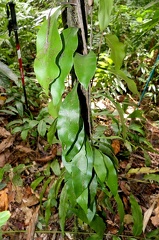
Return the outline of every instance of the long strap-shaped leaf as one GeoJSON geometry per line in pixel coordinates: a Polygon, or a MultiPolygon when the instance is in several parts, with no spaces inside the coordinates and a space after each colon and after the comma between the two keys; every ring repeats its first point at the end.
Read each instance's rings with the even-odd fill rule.
{"type": "Polygon", "coordinates": [[[38,81],[44,89],[46,93],[47,94],[48,94],[49,86],[51,82],[55,80],[58,76],[60,72],[60,70],[56,63],[57,56],[61,50],[62,48],[62,44],[59,32],[58,33],[57,22],[57,17],[59,16],[61,8],[57,7],[54,11],[53,15],[48,17],[48,18],[42,25],[37,35],[37,56],[34,63],[34,68],[38,81]]]}
{"type": "Polygon", "coordinates": [[[133,195],[130,195],[130,200],[132,212],[133,220],[134,221],[133,232],[134,236],[138,236],[142,233],[143,223],[143,218],[141,209],[138,203],[133,195]]]}

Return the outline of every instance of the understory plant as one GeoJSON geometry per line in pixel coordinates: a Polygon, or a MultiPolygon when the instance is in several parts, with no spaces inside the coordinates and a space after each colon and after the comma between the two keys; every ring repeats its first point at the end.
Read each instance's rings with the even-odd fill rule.
{"type": "Polygon", "coordinates": [[[4,225],[5,225],[7,221],[10,217],[10,215],[11,215],[9,211],[4,211],[0,212],[0,228],[4,225]]]}
{"type": "MultiPolygon", "coordinates": [[[[39,113],[38,116],[34,117],[32,116],[34,115],[29,115],[26,117],[21,118],[23,119],[17,119],[9,122],[7,126],[8,129],[11,129],[13,134],[17,133],[21,133],[21,138],[24,140],[28,139],[31,137],[35,140],[36,140],[38,136],[44,137],[45,136],[53,121],[53,118],[49,115],[47,106],[46,108],[42,108],[39,113]]],[[[4,111],[5,113],[5,110],[4,111]]]]}
{"type": "MultiPolygon", "coordinates": [[[[60,226],[63,233],[65,232],[65,222],[67,218],[74,216],[82,222],[87,224],[96,234],[88,238],[91,239],[102,239],[106,228],[105,222],[105,218],[97,207],[97,202],[98,196],[102,193],[104,197],[106,206],[114,213],[118,213],[120,221],[118,234],[122,232],[124,224],[124,207],[118,192],[118,177],[117,172],[118,166],[118,162],[113,152],[111,145],[101,140],[93,141],[93,132],[89,124],[91,117],[88,113],[90,105],[89,101],[90,87],[90,83],[95,74],[98,63],[96,54],[91,50],[89,51],[85,48],[84,35],[82,23],[71,25],[64,29],[58,29],[58,20],[61,13],[64,9],[59,6],[57,8],[51,9],[47,19],[42,25],[37,35],[37,56],[34,63],[34,68],[38,82],[40,83],[47,95],[51,95],[51,100],[48,104],[48,109],[50,114],[54,119],[48,133],[48,142],[53,144],[55,132],[57,131],[57,135],[62,146],[62,160],[65,170],[58,184],[55,195],[55,188],[53,188],[54,196],[58,197],[57,190],[61,190],[60,194],[59,209],[60,226]],[[64,99],[65,85],[65,81],[71,78],[71,76],[75,76],[71,89],[64,99]],[[83,115],[83,104],[81,96],[79,93],[81,89],[86,101],[87,111],[83,115]],[[83,51],[79,53],[79,40],[82,41],[82,45],[83,51]],[[115,210],[110,206],[112,201],[116,202],[115,210]],[[87,119],[84,118],[87,114],[87,119]]],[[[135,83],[129,78],[122,68],[122,63],[125,56],[125,51],[124,44],[120,42],[116,35],[110,34],[106,34],[107,47],[111,52],[112,66],[108,69],[110,73],[120,79],[124,80],[130,91],[137,95],[138,93],[135,83]]],[[[100,0],[96,6],[98,7],[98,14],[99,28],[103,36],[110,20],[110,16],[113,5],[113,0],[106,1],[100,0]]],[[[139,236],[142,232],[142,212],[134,196],[130,195],[130,202],[134,224],[132,232],[134,236],[139,236]]],[[[127,137],[125,122],[123,122],[122,114],[120,114],[122,126],[122,132],[123,142],[127,137]]],[[[80,5],[74,6],[70,5],[67,10],[73,9],[77,10],[77,19],[79,19],[80,5]]],[[[52,191],[49,196],[50,196],[46,205],[50,204],[52,191]]],[[[116,103],[119,113],[121,108],[116,103]]],[[[99,69],[106,71],[105,66],[99,69]]]]}

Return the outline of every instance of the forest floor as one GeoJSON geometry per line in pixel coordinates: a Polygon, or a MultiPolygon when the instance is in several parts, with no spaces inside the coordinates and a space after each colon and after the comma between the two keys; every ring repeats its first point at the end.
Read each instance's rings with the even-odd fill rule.
{"type": "MultiPolygon", "coordinates": [[[[38,240],[57,240],[86,239],[89,235],[90,229],[84,224],[73,218],[66,221],[66,234],[64,238],[61,233],[58,218],[58,210],[55,206],[51,208],[51,216],[47,227],[43,218],[48,214],[44,210],[44,203],[46,202],[50,188],[58,176],[54,175],[49,166],[50,162],[53,162],[56,158],[62,169],[61,158],[61,146],[57,143],[49,148],[46,139],[39,137],[33,148],[28,140],[23,142],[19,134],[13,135],[5,129],[10,117],[1,113],[0,118],[1,123],[0,132],[0,168],[5,170],[0,172],[0,178],[2,181],[0,184],[0,211],[10,210],[11,216],[6,225],[2,227],[3,235],[2,239],[7,240],[29,240],[33,239],[38,240]],[[32,188],[31,183],[37,179],[41,179],[32,188]]],[[[122,143],[118,141],[113,144],[118,144],[119,150],[115,153],[119,161],[118,175],[119,183],[119,193],[124,205],[125,211],[124,230],[119,239],[130,239],[132,235],[132,230],[133,222],[129,200],[130,192],[134,195],[143,212],[145,233],[155,230],[159,227],[159,180],[155,181],[149,181],[144,178],[145,174],[157,174],[159,171],[159,128],[154,123],[152,119],[146,120],[147,138],[154,147],[154,152],[147,152],[147,158],[150,162],[146,164],[145,156],[141,150],[137,150],[129,154],[129,156],[124,156],[122,143]]],[[[119,228],[119,217],[118,213],[114,213],[104,205],[102,193],[99,192],[98,203],[98,210],[105,216],[106,227],[106,231],[104,239],[113,239],[112,235],[117,235],[119,228]]],[[[132,239],[144,239],[144,232],[141,237],[132,239]]],[[[115,204],[112,199],[112,205],[115,204]]]]}

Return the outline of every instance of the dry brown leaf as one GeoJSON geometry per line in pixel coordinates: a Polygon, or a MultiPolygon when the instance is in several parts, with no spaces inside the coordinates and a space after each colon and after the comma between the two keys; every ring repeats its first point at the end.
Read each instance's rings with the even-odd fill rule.
{"type": "Polygon", "coordinates": [[[54,146],[53,144],[51,151],[53,156],[55,157],[57,153],[57,148],[58,148],[56,144],[54,146]]]}
{"type": "Polygon", "coordinates": [[[120,162],[119,165],[122,169],[126,169],[128,164],[128,163],[129,162],[124,160],[120,162]]]}
{"type": "Polygon", "coordinates": [[[34,152],[31,148],[25,147],[21,145],[17,145],[15,148],[16,150],[20,150],[21,152],[28,153],[34,152]]]}
{"type": "Polygon", "coordinates": [[[116,139],[114,140],[113,140],[111,145],[114,151],[114,153],[115,155],[119,153],[120,151],[120,141],[116,139]]]}
{"type": "Polygon", "coordinates": [[[151,216],[155,206],[156,202],[155,200],[148,210],[147,209],[145,213],[144,213],[143,228],[143,232],[145,232],[146,227],[151,216]]]}
{"type": "Polygon", "coordinates": [[[110,233],[115,235],[115,233],[116,235],[118,231],[117,227],[117,224],[112,221],[113,220],[106,220],[106,221],[108,225],[108,230],[110,233]]]}
{"type": "Polygon", "coordinates": [[[51,151],[50,152],[52,153],[44,157],[40,158],[33,159],[35,160],[33,161],[40,162],[47,162],[52,160],[56,157],[57,153],[57,145],[55,145],[57,144],[53,145],[51,151]]]}
{"type": "Polygon", "coordinates": [[[20,207],[20,208],[24,215],[25,221],[24,219],[25,225],[26,226],[28,226],[30,223],[33,216],[33,210],[34,212],[33,208],[29,208],[27,207],[22,203],[20,207]]]}
{"type": "Polygon", "coordinates": [[[7,138],[3,140],[0,144],[0,153],[1,153],[5,151],[5,149],[9,148],[13,143],[14,139],[14,136],[8,136],[7,138]]]}
{"type": "Polygon", "coordinates": [[[8,194],[8,190],[6,187],[5,189],[0,191],[0,211],[4,211],[8,209],[8,196],[7,192],[8,194]]]}
{"type": "Polygon", "coordinates": [[[3,168],[6,163],[6,161],[5,154],[3,153],[1,154],[0,155],[0,168],[3,168]]]}
{"type": "Polygon", "coordinates": [[[6,138],[12,135],[11,134],[11,133],[4,128],[2,127],[0,127],[0,136],[6,138]]]}
{"type": "Polygon", "coordinates": [[[155,215],[154,217],[151,217],[152,224],[156,227],[159,227],[159,204],[155,210],[154,209],[155,215]]]}
{"type": "Polygon", "coordinates": [[[24,206],[30,207],[35,206],[38,202],[39,204],[39,199],[35,196],[37,195],[32,195],[27,198],[24,198],[23,196],[23,203],[26,205],[24,206]]]}
{"type": "Polygon", "coordinates": [[[133,219],[132,215],[128,214],[127,213],[124,217],[124,223],[127,225],[131,224],[132,222],[133,224],[133,219]]]}
{"type": "Polygon", "coordinates": [[[125,210],[128,210],[129,208],[128,198],[124,196],[122,198],[124,204],[125,210]]]}
{"type": "Polygon", "coordinates": [[[50,155],[45,157],[39,158],[34,159],[34,161],[39,162],[48,162],[52,160],[54,160],[52,159],[56,156],[52,155],[50,155]]]}
{"type": "Polygon", "coordinates": [[[130,186],[124,181],[120,181],[119,184],[121,189],[125,195],[129,196],[130,194],[130,186]]]}
{"type": "Polygon", "coordinates": [[[38,217],[40,206],[37,206],[35,212],[34,212],[32,217],[28,228],[26,240],[33,240],[34,238],[35,229],[38,218],[38,217]]]}
{"type": "Polygon", "coordinates": [[[27,196],[27,197],[31,195],[32,195],[32,188],[30,186],[26,186],[25,189],[25,196],[27,196]]]}
{"type": "Polygon", "coordinates": [[[19,205],[22,201],[24,192],[24,188],[22,187],[17,186],[13,185],[13,192],[14,190],[16,194],[15,195],[15,202],[19,203],[19,205]]]}
{"type": "Polygon", "coordinates": [[[152,224],[156,227],[159,227],[159,217],[157,216],[153,216],[155,217],[151,217],[152,224]]]}
{"type": "Polygon", "coordinates": [[[13,185],[10,181],[7,185],[8,191],[8,202],[11,203],[11,202],[14,203],[15,201],[16,192],[13,190],[13,185]]]}
{"type": "Polygon", "coordinates": [[[0,168],[3,168],[4,166],[7,162],[10,155],[10,153],[7,149],[4,153],[0,154],[0,168]]]}

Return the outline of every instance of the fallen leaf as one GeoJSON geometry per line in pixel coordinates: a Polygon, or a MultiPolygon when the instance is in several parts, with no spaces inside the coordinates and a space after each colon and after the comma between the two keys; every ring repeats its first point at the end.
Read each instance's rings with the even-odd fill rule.
{"type": "Polygon", "coordinates": [[[38,218],[40,206],[37,206],[35,212],[34,212],[32,217],[27,231],[27,235],[26,240],[33,240],[34,238],[35,229],[38,218]]]}
{"type": "Polygon", "coordinates": [[[125,209],[126,210],[130,209],[129,208],[128,200],[127,197],[123,196],[122,199],[125,209]]]}
{"type": "Polygon", "coordinates": [[[57,151],[57,145],[55,145],[57,144],[53,145],[51,151],[52,151],[52,155],[55,157],[56,157],[57,151]]]}
{"type": "Polygon", "coordinates": [[[127,213],[124,217],[124,223],[127,225],[131,224],[132,222],[133,224],[133,219],[132,215],[128,214],[127,213]]]}
{"type": "Polygon", "coordinates": [[[154,173],[159,172],[159,170],[157,169],[153,169],[149,167],[143,167],[141,168],[131,168],[128,172],[127,174],[143,174],[154,173]]]}
{"type": "Polygon", "coordinates": [[[16,192],[15,197],[15,202],[19,203],[20,204],[21,204],[23,197],[24,192],[24,188],[22,187],[17,186],[13,185],[13,191],[15,191],[16,192]]]}
{"type": "Polygon", "coordinates": [[[3,140],[0,144],[0,153],[4,152],[6,148],[8,148],[13,145],[14,136],[8,136],[7,138],[3,140]]]}
{"type": "Polygon", "coordinates": [[[3,168],[4,166],[8,161],[9,155],[10,157],[10,153],[7,149],[6,151],[0,154],[0,168],[3,168]]]}
{"type": "Polygon", "coordinates": [[[26,194],[24,195],[28,196],[32,195],[32,188],[30,186],[26,186],[25,188],[25,192],[26,194]]]}
{"type": "Polygon", "coordinates": [[[122,169],[126,169],[128,164],[128,161],[124,161],[124,160],[120,162],[119,165],[122,169]]]}
{"type": "Polygon", "coordinates": [[[0,212],[4,211],[8,209],[8,197],[7,192],[8,194],[8,190],[6,187],[5,189],[0,191],[0,212]]]}
{"type": "Polygon", "coordinates": [[[14,203],[15,201],[16,191],[13,190],[13,184],[10,182],[9,181],[7,185],[8,191],[8,202],[10,203],[14,203]]]}
{"type": "Polygon", "coordinates": [[[39,204],[39,200],[36,195],[31,195],[33,196],[29,196],[28,198],[24,198],[23,196],[23,200],[22,200],[25,205],[25,206],[30,207],[35,206],[38,202],[39,204]]]}
{"type": "Polygon", "coordinates": [[[3,168],[6,163],[6,161],[5,154],[3,153],[1,154],[0,155],[0,168],[3,168]]]}
{"type": "Polygon", "coordinates": [[[155,216],[153,217],[151,217],[152,224],[156,227],[159,227],[159,204],[156,209],[155,207],[154,213],[155,211],[155,216]]]}
{"type": "Polygon", "coordinates": [[[25,147],[21,145],[17,145],[15,148],[15,149],[25,153],[29,153],[34,152],[31,148],[25,147]]]}
{"type": "Polygon", "coordinates": [[[112,234],[115,234],[113,235],[117,234],[118,230],[116,222],[115,224],[112,220],[106,220],[106,221],[108,225],[107,227],[109,232],[112,234]]]}
{"type": "Polygon", "coordinates": [[[159,217],[157,216],[153,216],[155,217],[151,217],[152,224],[156,227],[158,227],[159,225],[159,217]]]}
{"type": "Polygon", "coordinates": [[[25,226],[28,226],[30,223],[32,219],[33,215],[33,208],[26,207],[23,203],[22,203],[20,207],[20,208],[24,215],[24,217],[25,221],[24,219],[25,226]]]}
{"type": "Polygon", "coordinates": [[[130,187],[125,181],[121,181],[120,180],[119,185],[121,189],[124,193],[125,195],[129,196],[130,194],[130,187]]]}
{"type": "Polygon", "coordinates": [[[146,227],[151,216],[155,206],[156,202],[155,200],[148,210],[147,209],[145,213],[144,213],[143,228],[143,232],[145,232],[146,227]]]}
{"type": "Polygon", "coordinates": [[[0,127],[0,136],[6,138],[9,136],[11,136],[11,133],[4,128],[2,127],[0,127]]]}
{"type": "Polygon", "coordinates": [[[39,158],[34,159],[35,162],[47,162],[53,160],[55,157],[55,155],[53,154],[50,155],[45,157],[39,158]]]}
{"type": "Polygon", "coordinates": [[[114,153],[115,155],[119,153],[120,151],[120,141],[116,139],[114,140],[113,140],[111,145],[114,151],[114,153]]]}

